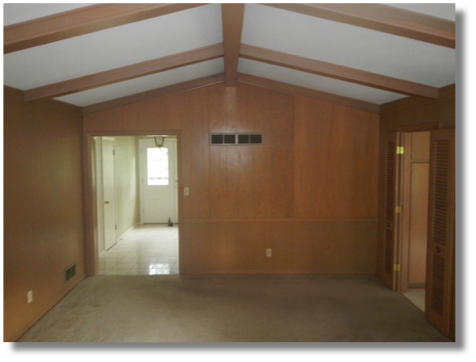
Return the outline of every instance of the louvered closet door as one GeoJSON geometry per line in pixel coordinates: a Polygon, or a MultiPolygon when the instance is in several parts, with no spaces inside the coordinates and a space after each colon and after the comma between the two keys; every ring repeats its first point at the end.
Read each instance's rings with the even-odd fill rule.
{"type": "Polygon", "coordinates": [[[399,214],[396,213],[396,208],[399,204],[399,193],[400,157],[397,153],[397,148],[400,144],[400,133],[387,134],[385,145],[385,200],[384,215],[385,221],[383,247],[383,269],[380,276],[382,281],[392,290],[396,290],[396,273],[395,269],[397,254],[397,241],[399,226],[399,214]]]}
{"type": "Polygon", "coordinates": [[[430,178],[428,248],[426,301],[425,315],[428,321],[434,325],[445,335],[451,336],[451,325],[454,325],[452,309],[454,294],[454,279],[453,272],[455,249],[454,251],[455,237],[454,232],[455,216],[455,130],[438,130],[432,132],[430,170],[430,178]]]}

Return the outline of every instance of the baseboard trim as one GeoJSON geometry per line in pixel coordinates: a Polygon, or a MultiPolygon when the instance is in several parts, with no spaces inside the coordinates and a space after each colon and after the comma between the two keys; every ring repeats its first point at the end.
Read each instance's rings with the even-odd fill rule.
{"type": "Polygon", "coordinates": [[[183,270],[185,271],[180,271],[180,275],[369,275],[376,276],[376,272],[350,271],[349,270],[343,271],[334,271],[300,270],[268,270],[270,271],[262,270],[196,270],[183,270]]]}
{"type": "Polygon", "coordinates": [[[63,292],[56,298],[42,311],[36,315],[25,325],[17,332],[13,336],[4,342],[16,342],[35,324],[44,316],[57,304],[69,293],[82,281],[87,277],[84,275],[73,283],[69,285],[67,289],[63,292]]]}

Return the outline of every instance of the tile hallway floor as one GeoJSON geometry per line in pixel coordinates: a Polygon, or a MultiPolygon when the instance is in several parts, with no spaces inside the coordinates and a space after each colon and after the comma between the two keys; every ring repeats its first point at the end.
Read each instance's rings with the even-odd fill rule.
{"type": "Polygon", "coordinates": [[[116,244],[102,255],[98,258],[99,270],[98,274],[117,275],[148,275],[171,274],[178,274],[178,226],[169,227],[165,224],[146,224],[144,225],[138,225],[117,242],[116,244]]]}

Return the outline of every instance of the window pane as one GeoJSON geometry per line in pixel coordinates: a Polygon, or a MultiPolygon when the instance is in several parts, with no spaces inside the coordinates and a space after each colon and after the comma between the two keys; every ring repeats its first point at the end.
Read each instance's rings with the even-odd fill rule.
{"type": "Polygon", "coordinates": [[[155,147],[153,148],[147,148],[147,185],[169,185],[169,170],[168,153],[168,149],[163,147],[161,148],[155,147]]]}

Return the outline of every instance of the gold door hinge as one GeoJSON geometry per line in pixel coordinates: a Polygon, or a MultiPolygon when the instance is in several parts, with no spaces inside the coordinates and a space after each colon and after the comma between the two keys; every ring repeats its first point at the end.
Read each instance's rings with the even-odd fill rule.
{"type": "Polygon", "coordinates": [[[404,147],[402,146],[397,146],[396,150],[396,154],[404,154],[404,147]]]}
{"type": "Polygon", "coordinates": [[[395,213],[402,213],[403,209],[403,207],[401,206],[396,206],[395,209],[395,213]]]}
{"type": "Polygon", "coordinates": [[[394,264],[394,272],[400,272],[401,270],[401,265],[399,264],[394,264]]]}

